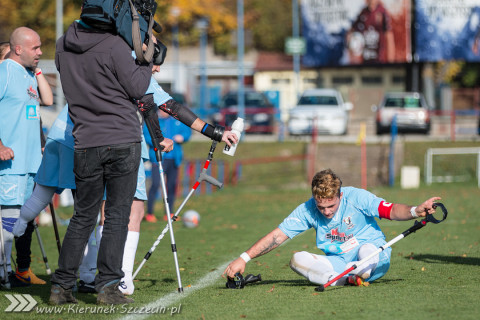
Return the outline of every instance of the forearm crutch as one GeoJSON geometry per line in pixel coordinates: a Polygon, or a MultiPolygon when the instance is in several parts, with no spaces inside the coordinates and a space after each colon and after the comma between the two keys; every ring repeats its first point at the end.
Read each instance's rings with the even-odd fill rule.
{"type": "Polygon", "coordinates": [[[156,134],[155,129],[160,130],[160,128],[155,128],[158,123],[158,119],[156,116],[156,112],[152,112],[149,116],[144,118],[146,125],[151,137],[154,148],[156,159],[159,165],[159,171],[164,203],[167,217],[168,225],[170,232],[171,246],[175,264],[176,272],[178,283],[178,292],[181,293],[183,292],[183,288],[182,284],[178,261],[176,244],[172,227],[172,221],[170,215],[170,210],[167,197],[166,186],[163,168],[162,163],[162,158],[160,149],[161,147],[156,134]],[[155,121],[156,123],[152,122],[155,121]]]}
{"type": "Polygon", "coordinates": [[[45,262],[46,271],[47,275],[49,275],[51,274],[51,270],[48,263],[48,259],[45,251],[40,233],[38,229],[38,226],[34,219],[33,222],[33,224],[37,238],[40,248],[43,258],[44,264],[45,262]]]}
{"type": "Polygon", "coordinates": [[[49,205],[50,211],[52,218],[52,222],[53,224],[56,241],[57,246],[59,254],[60,254],[61,250],[61,243],[58,230],[55,212],[54,206],[52,202],[50,202],[49,205]]]}
{"type": "Polygon", "coordinates": [[[433,217],[433,214],[427,214],[425,218],[420,221],[416,220],[413,226],[408,229],[398,236],[388,242],[384,245],[379,248],[374,252],[360,261],[356,263],[346,270],[325,284],[317,287],[315,291],[323,292],[326,287],[330,286],[330,285],[349,273],[365,263],[370,259],[382,252],[384,250],[400,240],[422,228],[429,222],[437,224],[443,221],[447,218],[448,212],[444,205],[441,203],[435,203],[433,208],[439,207],[442,209],[443,215],[443,219],[439,220],[433,217]]]}
{"type": "MultiPolygon", "coordinates": [[[[196,190],[202,181],[205,181],[222,189],[223,184],[216,179],[211,176],[207,174],[207,170],[213,157],[214,152],[216,147],[217,141],[212,141],[212,145],[211,145],[207,160],[197,180],[189,193],[180,206],[177,210],[175,214],[172,218],[172,221],[176,221],[179,214],[183,208],[186,203],[196,190]]],[[[165,235],[168,230],[171,227],[167,224],[160,235],[158,237],[149,251],[148,251],[143,260],[133,275],[133,279],[134,279],[151,255],[165,235]]]]}
{"type": "Polygon", "coordinates": [[[7,259],[5,249],[5,245],[3,231],[3,223],[2,219],[1,208],[0,209],[0,238],[1,252],[3,261],[3,265],[4,275],[2,286],[3,286],[7,289],[11,288],[9,281],[7,265],[7,259]]]}

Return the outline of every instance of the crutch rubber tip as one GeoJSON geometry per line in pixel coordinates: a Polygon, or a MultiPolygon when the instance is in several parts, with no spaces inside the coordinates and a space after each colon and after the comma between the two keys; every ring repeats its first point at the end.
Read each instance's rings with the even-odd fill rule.
{"type": "Polygon", "coordinates": [[[319,292],[323,292],[325,289],[323,285],[321,285],[317,287],[316,286],[315,291],[319,292]]]}
{"type": "Polygon", "coordinates": [[[51,269],[47,269],[46,271],[47,275],[51,275],[51,269]]]}

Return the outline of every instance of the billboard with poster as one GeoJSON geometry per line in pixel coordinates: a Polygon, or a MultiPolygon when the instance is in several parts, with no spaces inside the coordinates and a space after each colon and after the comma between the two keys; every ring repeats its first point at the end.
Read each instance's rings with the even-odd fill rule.
{"type": "Polygon", "coordinates": [[[480,0],[416,0],[416,7],[415,11],[416,21],[414,28],[416,36],[414,57],[415,61],[424,62],[433,62],[443,60],[464,60],[470,62],[480,62],[480,0]]]}
{"type": "Polygon", "coordinates": [[[324,66],[401,63],[411,61],[410,15],[410,0],[301,0],[302,32],[307,44],[306,52],[302,59],[302,64],[309,67],[324,66]]]}

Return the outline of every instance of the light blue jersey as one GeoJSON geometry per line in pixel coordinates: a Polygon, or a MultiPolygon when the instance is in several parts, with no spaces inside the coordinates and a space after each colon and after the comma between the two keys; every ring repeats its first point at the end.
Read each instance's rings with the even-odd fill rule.
{"type": "Polygon", "coordinates": [[[64,145],[73,150],[74,148],[74,140],[72,132],[73,130],[73,123],[70,118],[68,112],[68,104],[64,106],[64,107],[57,117],[55,121],[51,127],[48,134],[48,138],[58,142],[64,145]]]}
{"type": "Polygon", "coordinates": [[[0,161],[0,175],[25,174],[32,174],[36,173],[41,161],[40,120],[39,106],[40,100],[36,79],[32,71],[28,70],[18,63],[10,59],[6,59],[0,66],[0,139],[4,146],[11,148],[14,153],[14,160],[0,161]]]}
{"type": "Polygon", "coordinates": [[[346,261],[350,261],[355,257],[360,246],[367,243],[372,243],[378,247],[386,243],[384,234],[379,227],[375,219],[379,217],[378,209],[380,202],[385,200],[365,190],[351,187],[344,187],[340,189],[343,194],[338,210],[332,219],[325,218],[317,208],[313,197],[304,203],[300,205],[278,226],[290,239],[301,233],[311,228],[316,229],[316,244],[327,256],[332,255],[340,255],[344,257],[346,261]]]}
{"type": "Polygon", "coordinates": [[[173,98],[166,92],[163,89],[156,81],[152,76],[150,83],[150,84],[146,92],[146,94],[153,94],[154,96],[154,102],[158,105],[164,104],[164,103],[173,98]]]}

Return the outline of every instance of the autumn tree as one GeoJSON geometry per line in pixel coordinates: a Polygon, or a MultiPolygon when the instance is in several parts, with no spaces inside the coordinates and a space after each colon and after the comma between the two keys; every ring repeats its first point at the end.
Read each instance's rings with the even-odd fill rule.
{"type": "MultiPolygon", "coordinates": [[[[49,59],[53,59],[55,50],[56,34],[56,5],[55,1],[49,0],[0,0],[0,41],[8,41],[11,33],[16,28],[22,26],[28,27],[36,31],[41,36],[42,44],[43,58],[49,59]]],[[[75,19],[79,18],[81,0],[71,1],[64,1],[64,29],[75,19]]]]}
{"type": "MultiPolygon", "coordinates": [[[[165,31],[155,35],[168,45],[172,43],[172,31],[174,26],[178,25],[180,46],[198,46],[200,33],[196,25],[200,18],[207,18],[209,22],[208,29],[209,43],[212,43],[217,54],[236,54],[237,0],[204,0],[200,1],[182,0],[157,0],[157,10],[154,19],[161,24],[165,31]],[[173,13],[178,12],[178,16],[173,13]]],[[[43,58],[52,59],[54,56],[56,36],[56,0],[0,0],[0,41],[7,41],[11,33],[16,27],[23,26],[29,27],[38,32],[42,40],[43,58]]],[[[272,51],[283,51],[283,45],[285,37],[291,35],[291,0],[266,1],[262,0],[244,0],[244,23],[246,35],[251,35],[252,41],[246,42],[257,49],[272,51]]],[[[63,31],[75,20],[80,17],[80,10],[83,0],[63,0],[64,13],[63,20],[63,31]]]]}

